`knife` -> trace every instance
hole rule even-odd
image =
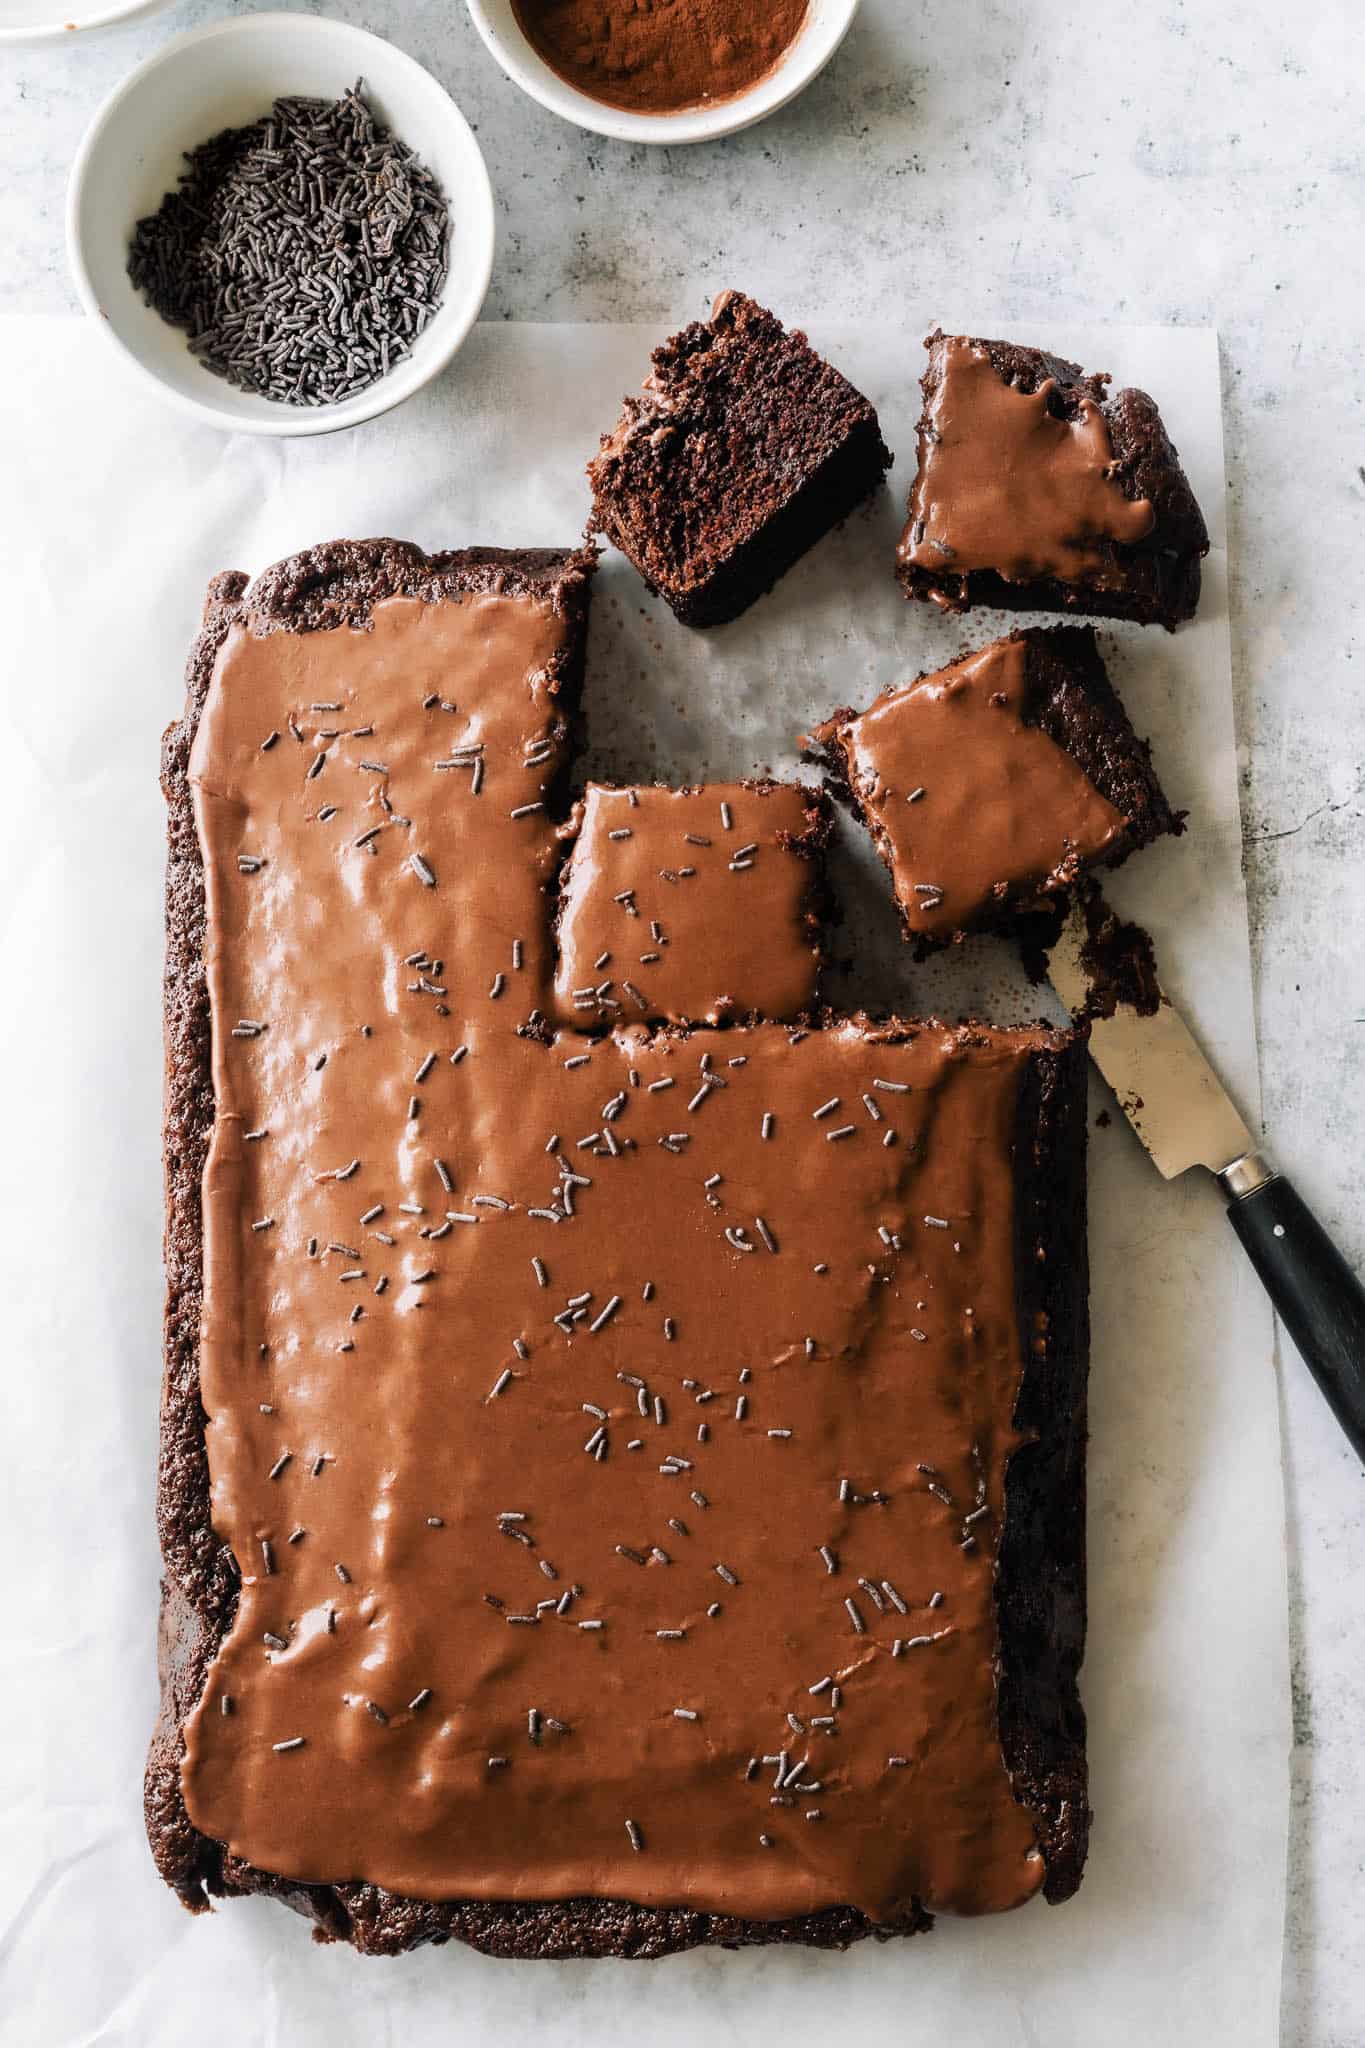
[[[1283,1323],[1359,1457],[1365,1462],[1365,1288],[1294,1188],[1263,1153],[1181,1016],[1162,991],[1151,1015],[1123,1002],[1092,1021],[1089,1052],[1159,1171],[1168,1180],[1197,1166],[1212,1172],[1228,1200],[1230,1221]],[[1075,905],[1048,957],[1051,984],[1071,1013],[1083,1012],[1092,992],[1084,957],[1088,932],[1082,907]]]

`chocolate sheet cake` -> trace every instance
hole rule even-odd
[[[1089,1825],[1077,1674],[1084,1632],[1084,1042],[1071,1034],[824,1017],[818,1028],[618,1029],[601,1038],[552,1031],[556,817],[581,671],[591,555],[478,551],[438,557],[379,541],[317,548],[258,579],[218,578],[190,664],[185,717],[168,732],[166,1369],[159,1504],[163,1556],[162,1709],[146,1773],[148,1831],[160,1870],[188,1906],[263,1891],[372,1954],[457,1938],[501,1956],[658,1955],[699,1943],[846,1942],[926,1928],[934,1910],[991,1911],[1076,1889]]]
[[[648,784],[619,788],[590,783],[572,824],[573,847],[562,878],[557,930],[556,1017],[571,1027],[586,1028],[623,1019],[716,1024],[758,1017],[781,1021],[803,1017],[815,1007],[820,961],[823,854],[832,827],[828,801],[821,792],[793,784],[756,780],[678,790]]]
[[[1208,535],[1203,518],[1152,398],[1136,389],[1108,393],[1109,379],[1040,349],[937,332],[928,337],[917,467],[896,569],[906,594],[955,611],[982,604],[1012,609],[1068,611],[1174,626],[1195,614]]]
[[[1019,931],[1022,920],[1056,914],[1085,868],[1116,865],[1159,836],[1183,830],[1183,815],[1173,812],[1156,777],[1148,744],[1137,737],[1108,676],[1089,626],[1020,630],[909,684],[888,689],[867,711],[838,710],[804,744],[828,765],[834,787],[852,803],[869,828],[890,874],[906,935],[922,946],[945,944],[972,930]]]
[[[879,486],[891,462],[872,404],[795,332],[742,293],[727,291],[716,300],[709,322],[695,322],[656,349],[640,395],[625,399],[621,418],[587,468],[593,491],[593,527],[611,540],[686,625],[709,626],[734,618],[765,592],[825,533]]]

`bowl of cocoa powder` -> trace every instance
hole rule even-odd
[[[593,132],[629,141],[675,144],[709,140],[748,127],[788,103],[822,70],[844,38],[857,11],[858,0],[647,0],[468,0],[470,15],[491,54],[511,79],[547,109]]]

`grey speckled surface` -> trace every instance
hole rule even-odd
[[[1231,503],[1234,646],[1267,1127],[1281,1156],[1352,1254],[1365,1265],[1365,685],[1360,564],[1365,533],[1365,389],[1358,372],[1365,182],[1356,87],[1365,67],[1365,17],[1358,0],[1160,0],[1115,18],[1080,0],[870,0],[831,70],[792,108],[751,133],[695,151],[644,152],[581,135],[528,103],[487,60],[458,0],[353,0],[324,10],[392,36],[443,78],[478,129],[499,201],[500,252],[487,312],[504,318],[669,319],[693,314],[713,288],[736,282],[790,313],[893,316],[910,280],[916,297],[981,308],[1018,339],[1046,341],[1050,317],[1215,324],[1222,330]],[[1284,2048],[1358,2048],[1365,2036],[1365,1951],[1359,1938],[1365,1835],[1358,1734],[1365,1721],[1365,1656],[1354,1589],[1365,1553],[1365,1479],[1292,1355],[1285,1370],[1295,1682],[1294,1798],[1284,2012]],[[173,31],[240,9],[188,0],[149,21],[85,40],[0,57],[0,311],[57,311],[73,306],[60,243],[64,172],[90,113],[117,78]]]

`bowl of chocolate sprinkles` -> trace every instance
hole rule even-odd
[[[81,300],[121,357],[176,404],[220,428],[272,435],[310,435],[358,424],[401,402],[444,370],[478,316],[491,274],[495,226],[491,188],[473,132],[441,86],[416,62],[379,37],[323,17],[271,12],[218,24],[178,37],[128,76],[97,115],[78,153],[68,190],[67,233],[71,266]]]

